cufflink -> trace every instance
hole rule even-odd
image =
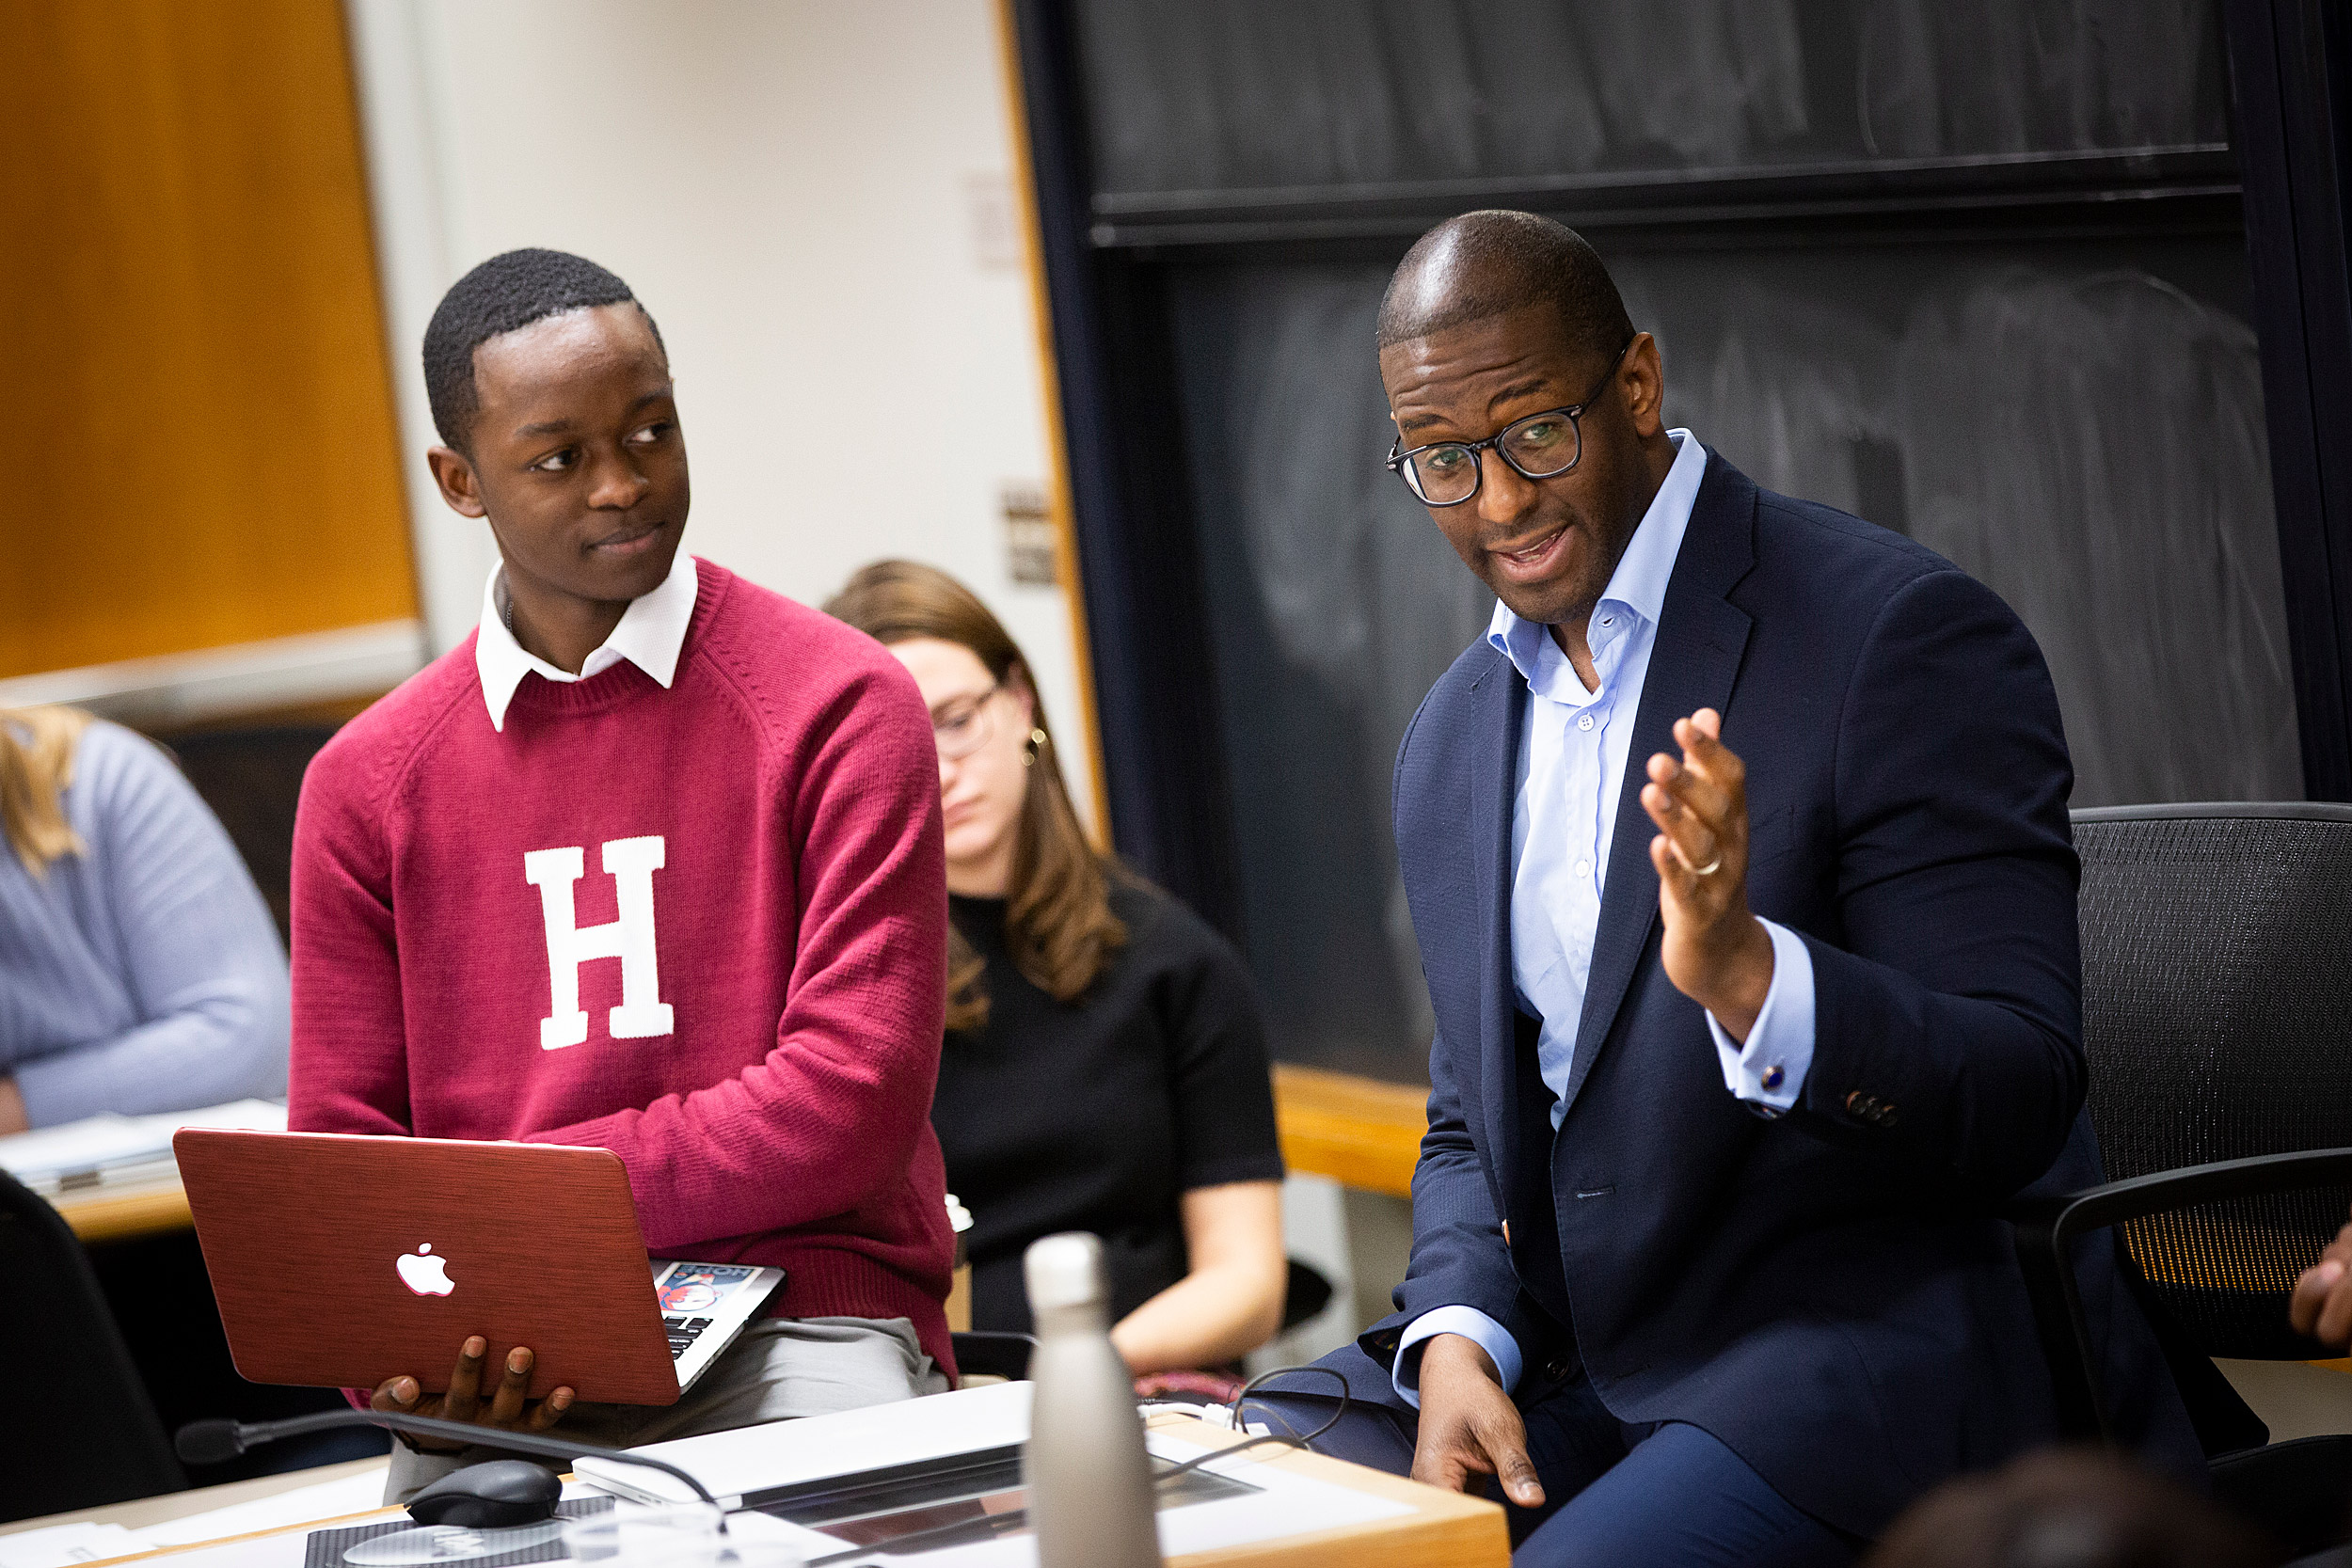
[[[1782,1065],[1774,1064],[1765,1069],[1760,1080],[1762,1088],[1768,1092],[1776,1092],[1781,1088],[1785,1081],[1785,1072]]]

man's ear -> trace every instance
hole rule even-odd
[[[437,445],[428,449],[426,457],[442,499],[451,509],[466,516],[479,518],[486,516],[486,505],[482,498],[478,477],[469,458],[454,449]]]
[[[1664,430],[1662,414],[1663,389],[1662,364],[1655,338],[1647,332],[1639,332],[1628,349],[1618,381],[1625,390],[1628,412],[1638,435],[1645,440],[1659,436]]]

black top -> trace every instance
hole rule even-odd
[[[1090,1230],[1103,1238],[1114,1322],[1188,1272],[1178,1199],[1190,1188],[1281,1178],[1263,1018],[1255,989],[1233,948],[1187,909],[1159,891],[1114,881],[1110,905],[1129,929],[1128,942],[1076,1003],[1059,1004],[1018,973],[1004,943],[1004,901],[951,896],[951,919],[985,961],[991,1016],[982,1029],[947,1035],[931,1117],[945,1153],[949,1188],[974,1216],[967,1237],[975,1329],[1029,1332],[1022,1252],[1036,1238],[1063,1230]]]

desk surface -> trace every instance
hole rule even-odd
[[[1501,1508],[1492,1502],[1446,1492],[1320,1455],[1261,1450],[1270,1465],[1403,1503],[1411,1513],[1354,1527],[1171,1559],[1169,1568],[1357,1568],[1375,1560],[1387,1568],[1504,1568],[1510,1559],[1507,1529]],[[384,1460],[369,1459],[290,1476],[273,1477],[63,1515],[22,1521],[0,1528],[2,1534],[77,1520],[137,1528],[267,1496],[272,1493],[383,1466]],[[1231,1446],[1239,1436],[1181,1417],[1162,1416],[1150,1424],[1185,1441],[1211,1447]],[[220,1544],[210,1541],[106,1560],[119,1564],[157,1561]],[[312,1521],[258,1533],[253,1539],[307,1531],[324,1521]]]
[[[388,1462],[380,1456],[156,1496],[92,1510],[75,1511],[0,1524],[0,1537],[72,1522],[117,1524],[135,1530],[366,1472],[382,1473]]]
[[[84,1243],[129,1239],[192,1227],[193,1221],[184,1191],[177,1179],[126,1188],[97,1185],[57,1195],[52,1204]]]

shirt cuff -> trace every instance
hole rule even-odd
[[[1513,1392],[1522,1371],[1522,1355],[1513,1337],[1495,1320],[1472,1307],[1454,1305],[1435,1308],[1415,1319],[1400,1338],[1392,1369],[1392,1384],[1398,1395],[1411,1407],[1419,1409],[1418,1357],[1407,1356],[1411,1347],[1438,1334],[1452,1333],[1470,1339],[1486,1351],[1496,1365],[1504,1392]],[[1412,1370],[1412,1382],[1406,1379],[1408,1367]]]
[[[1760,919],[1772,941],[1775,971],[1763,1005],[1744,1044],[1733,1041],[1710,1012],[1706,1021],[1718,1053],[1727,1089],[1769,1117],[1780,1115],[1797,1102],[1816,1046],[1816,999],[1814,968],[1804,939],[1774,922]]]

